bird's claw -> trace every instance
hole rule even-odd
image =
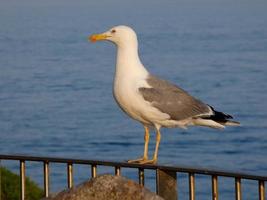
[[[146,158],[143,157],[138,159],[133,160],[129,160],[126,162],[130,163],[143,164],[156,164],[157,163],[157,159],[152,159],[150,160]]]

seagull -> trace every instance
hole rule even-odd
[[[149,73],[140,60],[138,50],[138,42],[136,33],[132,28],[122,25],[114,27],[103,33],[90,35],[88,39],[92,42],[104,40],[114,43],[117,47],[116,70],[113,85],[113,95],[117,103],[122,110],[132,118],[142,123],[144,127],[144,152],[142,157],[134,160],[129,160],[128,163],[151,164],[155,164],[158,159],[158,151],[161,138],[160,127],[175,128],[181,128],[185,129],[189,126],[205,126],[213,128],[221,129],[227,126],[236,126],[240,123],[232,120],[233,116],[215,110],[213,107],[192,96],[187,92],[174,84],[160,78]],[[148,158],[148,147],[150,135],[150,129],[154,128],[156,132],[156,143],[153,158],[151,159]]]

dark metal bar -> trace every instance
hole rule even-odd
[[[189,173],[189,199],[191,200],[195,200],[195,177],[194,173]]]
[[[239,178],[235,178],[235,196],[236,200],[241,200],[242,199],[241,186],[241,179]]]
[[[212,178],[212,199],[214,200],[218,200],[218,177],[215,175],[213,175]]]
[[[25,170],[26,172],[25,165],[25,160],[20,160],[20,198],[21,200],[25,200],[25,194],[26,190],[25,190],[26,188],[25,187],[26,183],[26,179],[25,172],[26,174]]]
[[[30,156],[18,155],[4,155],[0,154],[0,160],[20,160],[20,177],[21,191],[20,196],[22,200],[26,199],[25,198],[25,183],[26,179],[25,172],[25,161],[29,161],[44,162],[44,182],[45,196],[49,196],[49,162],[62,163],[68,163],[68,187],[73,187],[73,171],[72,164],[88,164],[92,166],[92,177],[96,177],[97,165],[107,166],[111,166],[115,167],[115,174],[120,176],[120,171],[121,167],[130,168],[139,168],[139,183],[144,186],[144,170],[147,169],[157,170],[157,193],[160,193],[161,188],[162,184],[160,180],[162,178],[160,173],[163,172],[171,176],[175,174],[175,180],[176,178],[176,172],[185,172],[189,174],[190,199],[195,199],[194,188],[194,174],[212,175],[212,196],[214,200],[218,200],[218,176],[229,177],[235,178],[236,195],[236,199],[241,200],[242,197],[241,192],[241,179],[257,180],[259,185],[259,200],[265,200],[265,183],[267,180],[267,176],[261,176],[228,171],[221,171],[202,168],[196,168],[180,166],[151,165],[147,165],[131,163],[123,162],[102,161],[98,160],[72,159],[65,158],[43,157]]]
[[[177,173],[172,171],[170,171],[158,170],[160,169],[156,170],[156,191],[159,196],[163,197],[163,199],[172,200],[176,200],[178,199],[177,182]]]
[[[265,200],[265,185],[264,181],[259,181],[259,200]]]
[[[121,174],[121,168],[117,166],[115,166],[115,175],[120,176]]]
[[[97,176],[97,165],[93,165],[95,164],[91,165],[91,177],[94,178]]]
[[[45,161],[44,161],[43,165],[44,169],[44,189],[45,197],[48,197],[49,195],[49,162]]]
[[[139,184],[142,186],[144,186],[145,182],[144,169],[145,168],[140,168],[138,169],[139,179]]]
[[[72,188],[73,186],[73,164],[71,163],[67,163],[67,176],[68,188]]]
[[[37,161],[46,161],[60,163],[70,163],[79,164],[94,165],[115,166],[131,168],[135,168],[152,169],[157,170],[155,169],[160,169],[168,171],[182,172],[189,173],[220,176],[229,177],[234,177],[244,179],[267,181],[267,176],[262,176],[240,173],[239,172],[223,171],[214,170],[203,168],[196,168],[181,166],[176,166],[154,165],[147,165],[131,163],[123,162],[118,162],[104,161],[96,160],[74,159],[63,158],[45,157],[28,156],[18,155],[4,155],[0,154],[0,159],[7,160],[16,160]]]

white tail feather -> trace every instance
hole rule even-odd
[[[193,124],[193,125],[204,126],[208,126],[208,127],[221,129],[225,128],[225,126],[219,123],[212,120],[206,119],[196,118],[198,119],[194,119]]]
[[[225,123],[221,123],[222,125],[231,126],[240,126],[240,123],[235,121],[226,121]]]

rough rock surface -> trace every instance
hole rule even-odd
[[[101,175],[97,177],[83,183],[71,189],[65,190],[59,193],[54,197],[45,199],[48,200],[164,200],[144,187],[143,187],[133,181],[120,176],[106,175]]]

